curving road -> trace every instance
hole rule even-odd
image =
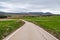
[[[22,27],[17,30],[10,35],[4,39],[2,40],[59,40],[53,36],[38,26],[30,22],[26,21],[24,21],[25,23]]]

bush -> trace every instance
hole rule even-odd
[[[7,18],[7,16],[4,16],[0,15],[0,18]]]

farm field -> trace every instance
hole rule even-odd
[[[15,19],[13,20],[14,19],[10,20],[6,20],[8,19],[2,20],[4,19],[1,20],[0,18],[0,40],[1,40],[14,31],[20,27],[25,23],[20,20]]]
[[[59,40],[60,38],[60,16],[41,16],[37,17],[31,16],[33,17],[26,16],[28,17],[24,17],[25,20],[35,23],[35,24],[40,26],[50,33],[51,34],[58,38]]]

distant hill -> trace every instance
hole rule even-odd
[[[24,13],[26,12],[18,13],[12,13],[0,12],[0,15],[15,15],[26,16],[42,16],[40,15],[44,16],[49,15],[47,16],[54,15],[52,13],[48,12],[45,13],[41,12],[32,12]]]

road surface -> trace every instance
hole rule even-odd
[[[2,40],[59,40],[53,36],[38,26],[30,22],[25,21],[25,24],[20,28],[14,32],[10,35],[8,36],[4,39]]]

